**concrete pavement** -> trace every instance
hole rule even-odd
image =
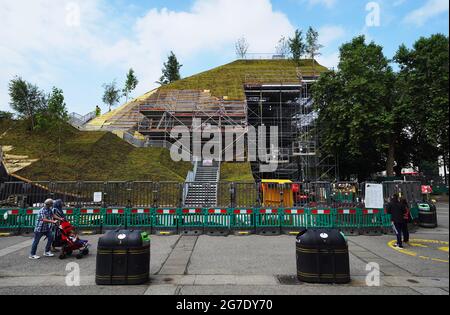
[[[300,283],[296,280],[295,237],[289,236],[263,237],[259,236],[200,237],[180,236],[152,236],[151,265],[151,281],[149,285],[126,287],[100,287],[95,285],[95,264],[96,246],[99,236],[87,236],[92,245],[90,256],[82,260],[70,259],[62,261],[56,258],[43,258],[38,261],[27,260],[31,236],[23,236],[0,238],[0,294],[115,294],[220,295],[260,295],[273,294],[277,295],[362,294],[400,294],[417,295],[424,294],[449,295],[449,283],[448,244],[449,239],[448,216],[448,204],[439,204],[438,213],[440,227],[434,230],[420,229],[412,236],[413,240],[411,246],[404,251],[397,251],[388,245],[394,238],[388,235],[372,237],[366,236],[349,237],[349,246],[351,263],[352,283],[348,285],[312,285]],[[67,287],[66,282],[66,265],[72,262],[79,263],[81,274],[81,282],[79,287]],[[368,273],[366,267],[368,263],[376,263],[380,265],[382,275],[380,287],[368,287],[365,280]],[[39,253],[43,251],[44,242],[41,242]]]

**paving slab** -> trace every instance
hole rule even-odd
[[[339,286],[284,286],[278,285],[276,286],[182,286],[179,291],[179,295],[197,295],[201,296],[210,295],[242,295],[246,296],[271,295],[338,295],[420,295],[420,293],[410,288],[389,288],[383,287],[378,288],[356,287],[345,289]]]
[[[29,240],[33,239],[32,238],[31,236],[15,236],[11,237],[0,237],[0,250],[4,249],[9,247],[23,242]]]
[[[447,246],[417,244],[403,252],[393,249],[388,244],[395,238],[389,235],[375,236],[355,236],[349,237],[350,262],[352,281],[349,285],[312,285],[298,282],[296,275],[295,237],[286,235],[265,237],[253,235],[249,236],[210,237],[205,235],[199,236],[151,236],[151,278],[149,284],[143,286],[111,287],[95,286],[95,270],[98,235],[85,236],[92,244],[91,255],[79,261],[73,258],[62,261],[56,258],[44,258],[38,261],[30,261],[28,257],[31,244],[31,237],[14,236],[0,239],[0,294],[90,294],[94,295],[116,294],[181,295],[187,294],[208,295],[319,295],[327,294],[338,295],[393,295],[405,294],[412,295],[428,294],[433,295],[449,294],[449,264],[444,262],[448,257],[448,204],[447,207],[439,206],[439,217],[444,220],[438,229],[419,229],[411,238],[447,242]],[[366,287],[366,267],[369,262],[379,263],[381,270],[381,287]],[[79,264],[81,275],[81,287],[68,287],[66,283],[67,264],[74,262]],[[419,256],[436,254],[442,261],[425,260]],[[38,253],[42,253],[45,242],[41,241]],[[412,251],[419,253],[416,257],[406,254]]]

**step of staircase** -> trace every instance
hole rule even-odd
[[[207,167],[201,166],[198,167],[194,182],[188,184],[188,193],[185,200],[185,207],[208,207],[217,205],[217,198],[219,175],[220,167]]]

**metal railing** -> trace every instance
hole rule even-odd
[[[208,183],[143,182],[109,182],[36,182],[32,183],[14,182],[0,183],[0,231],[12,231],[16,233],[32,231],[36,220],[38,210],[47,198],[64,200],[66,213],[72,223],[79,228],[100,231],[118,226],[132,228],[144,228],[156,233],[204,233],[213,234],[254,232],[261,234],[294,233],[305,228],[337,228],[349,234],[378,234],[390,231],[390,219],[383,209],[367,209],[363,202],[362,185],[355,183],[330,183],[326,182],[308,183],[234,183],[230,182]],[[198,206],[188,206],[184,204],[185,191],[189,184],[200,190],[217,189],[212,185],[217,185],[218,198],[215,205],[211,205],[209,201],[200,202]],[[413,184],[410,190],[415,191]]]
[[[222,182],[199,183],[192,180],[195,173],[188,175],[186,183],[172,182],[148,182],[144,181],[130,182],[74,182],[51,182],[47,181],[30,183],[20,182],[10,182],[0,183],[0,207],[39,207],[48,198],[63,200],[67,205],[75,207],[95,206],[150,207],[184,207],[189,189],[194,189],[203,192],[211,198],[204,206],[211,206],[211,200],[217,199],[214,206],[223,207],[246,207],[250,208],[269,207],[285,208],[300,207],[324,207],[341,208],[364,207],[365,194],[364,184],[352,183],[334,183],[324,182],[279,184],[275,183],[244,183]],[[420,182],[391,182],[383,184],[385,203],[395,193],[400,193],[411,205],[422,200]]]
[[[71,113],[69,116],[69,121],[73,126],[77,127],[81,127],[96,117],[96,112],[94,111],[84,115],[85,116],[75,113]]]

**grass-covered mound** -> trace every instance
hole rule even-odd
[[[0,120],[0,146],[12,146],[13,150],[6,153],[13,155],[25,155],[32,159],[39,159],[35,163],[17,172],[16,175],[35,181],[80,181],[176,181],[180,182],[184,181],[188,171],[192,168],[192,164],[185,162],[176,163],[171,160],[169,151],[161,148],[136,148],[125,142],[113,134],[106,132],[82,132],[68,125],[64,126],[61,132],[61,142],[59,146],[59,135],[43,132],[31,132],[27,130],[26,125],[23,121]]]
[[[250,183],[254,182],[254,180],[251,168],[250,163],[222,163],[221,168],[221,172],[220,176],[221,181],[234,182],[243,182]]]
[[[180,80],[168,85],[161,87],[160,90],[210,90],[212,95],[219,98],[226,96],[231,100],[245,100],[244,83],[256,80],[261,83],[294,83],[299,81],[297,69],[300,69],[303,76],[309,76],[327,71],[327,68],[315,63],[314,67],[312,60],[302,60],[299,68],[293,60],[239,60],[190,77]]]

